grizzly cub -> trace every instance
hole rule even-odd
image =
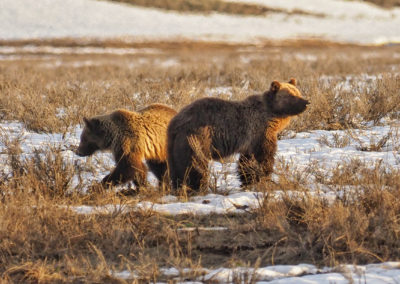
[[[166,163],[167,155],[166,146],[167,138],[166,133],[168,124],[172,118],[176,113],[176,111],[162,104],[153,104],[137,112],[133,112],[126,110],[117,110],[109,114],[84,119],[85,126],[80,138],[80,143],[78,148],[76,154],[80,156],[89,156],[93,154],[98,150],[111,150],[116,163],[115,169],[103,178],[102,183],[104,185],[110,184],[115,185],[132,180],[136,186],[140,187],[146,184],[147,168],[144,163],[144,159],[149,167],[161,183],[166,170]]]
[[[216,98],[206,98],[200,99],[183,108],[171,121],[168,127],[168,160],[169,172],[173,188],[176,189],[185,184],[194,190],[198,190],[201,185],[207,185],[208,179],[207,174],[208,160],[224,158],[235,153],[240,153],[238,164],[239,175],[243,185],[249,185],[259,181],[262,176],[267,176],[273,171],[274,157],[277,147],[277,134],[289,124],[291,117],[303,112],[309,102],[301,97],[301,92],[297,89],[295,79],[291,79],[288,83],[272,82],[270,89],[263,94],[250,96],[241,101],[227,101]]]

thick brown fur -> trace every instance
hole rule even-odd
[[[308,101],[302,98],[301,93],[297,88],[295,79],[291,79],[288,83],[272,82],[270,89],[261,95],[250,96],[241,101],[228,101],[216,98],[204,98],[196,101],[182,109],[171,121],[168,127],[168,165],[173,188],[176,189],[185,184],[194,190],[198,190],[202,185],[207,185],[208,160],[224,158],[235,153],[240,153],[238,169],[242,185],[248,185],[259,181],[262,176],[267,176],[273,171],[274,158],[277,148],[277,134],[289,125],[291,117],[299,114],[306,109]]]
[[[153,104],[137,112],[120,109],[108,114],[84,119],[85,126],[80,138],[80,144],[76,152],[80,156],[89,156],[99,150],[111,150],[116,163],[115,169],[109,174],[103,178],[102,183],[114,185],[131,181],[137,186],[142,186],[146,184],[147,168],[143,161],[145,160],[149,168],[162,183],[166,170],[167,150],[166,146],[167,138],[166,133],[168,124],[174,115],[176,115],[176,111],[165,105],[159,104]]]

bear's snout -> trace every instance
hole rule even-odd
[[[75,154],[81,157],[85,156],[84,155],[79,147],[75,150]]]
[[[298,98],[297,96],[297,98],[292,100],[290,104],[287,105],[286,114],[293,115],[297,115],[305,111],[307,107],[310,103],[308,100],[302,98]]]
[[[301,98],[299,102],[298,103],[299,110],[302,112],[305,110],[310,103],[308,100],[304,99]]]
[[[75,154],[79,156],[82,156],[81,147],[76,145],[70,145],[68,148],[68,150],[72,151]]]
[[[81,157],[89,156],[93,154],[96,151],[93,149],[88,148],[90,147],[82,147],[81,145],[75,150],[75,154]]]

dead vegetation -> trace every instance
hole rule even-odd
[[[221,0],[200,0],[202,1],[194,0],[110,0],[108,1],[121,2],[137,6],[157,8],[166,10],[170,10],[180,12],[203,13],[209,13],[213,12],[244,16],[248,15],[259,16],[267,15],[269,13],[284,13],[290,15],[296,14],[317,16],[318,17],[324,17],[325,15],[317,13],[311,13],[297,9],[289,11],[283,9],[271,8],[266,5],[260,5],[253,3],[248,3],[232,2]],[[366,1],[383,8],[391,8],[400,6],[400,0],[366,0]]]
[[[256,16],[262,16],[268,13],[284,13],[289,15],[296,14],[304,14],[322,17],[324,15],[297,10],[291,11],[280,9],[271,8],[264,5],[260,5],[252,3],[231,2],[220,0],[204,0],[200,1],[196,0],[128,0],[112,0],[110,1],[127,3],[132,5],[139,6],[156,8],[181,12],[202,13],[209,13],[213,12],[245,16],[247,15]]]
[[[368,263],[399,259],[400,173],[378,163],[373,167],[355,159],[336,167],[328,177],[321,174],[315,185],[337,192],[332,201],[309,194],[306,181],[310,172],[318,177],[318,165],[299,173],[289,161],[276,161],[279,182],[260,185],[256,190],[265,193],[257,210],[242,209],[244,214],[167,216],[148,210],[121,210],[131,208],[140,200],[157,201],[162,194],[149,190],[132,197],[123,196],[114,191],[93,191],[82,195],[79,190],[93,186],[85,181],[84,173],[91,170],[90,165],[80,165],[62,155],[63,147],[38,149],[26,158],[20,157],[22,136],[11,140],[2,130],[0,138],[4,163],[0,176],[0,280],[12,283],[89,282],[125,283],[134,279],[124,280],[112,271],[128,270],[136,273],[136,279],[145,282],[174,281],[159,270],[164,267],[175,267],[181,270],[181,279],[201,279],[202,268],[308,263],[324,266],[345,263]],[[271,81],[297,78],[300,88],[311,104],[309,109],[291,124],[290,131],[349,129],[348,136],[335,136],[333,140],[321,139],[320,143],[329,147],[345,147],[353,137],[352,129],[385,123],[384,119],[399,119],[400,63],[400,47],[304,46],[287,45],[199,47],[190,43],[168,48],[149,46],[159,51],[154,54],[106,55],[60,55],[44,54],[37,56],[16,53],[12,60],[0,60],[0,122],[20,121],[29,129],[38,132],[68,134],[84,117],[108,112],[116,108],[136,109],[154,102],[166,103],[178,109],[220,87],[224,87],[222,96],[229,99],[239,99],[268,88]],[[110,213],[78,214],[71,205],[114,205]],[[367,151],[381,151],[390,136],[361,145]],[[282,198],[274,198],[274,193],[283,188],[296,193],[283,193]],[[202,231],[201,227],[224,227],[224,230]],[[77,174],[82,178],[77,181],[72,178]],[[182,269],[192,267],[191,273]]]
[[[385,8],[391,8],[400,6],[400,1],[398,0],[366,0],[366,1]]]
[[[227,98],[240,99],[250,94],[264,92],[273,79],[296,77],[305,96],[312,101],[310,108],[297,122],[292,124],[292,129],[299,131],[311,129],[341,129],[351,127],[360,127],[365,122],[372,121],[377,124],[383,116],[391,115],[394,119],[398,114],[400,99],[397,93],[400,84],[400,80],[396,69],[400,62],[400,56],[392,57],[400,52],[398,47],[380,47],[376,48],[340,46],[327,47],[303,46],[296,47],[286,46],[264,46],[260,47],[226,46],[219,49],[211,45],[210,49],[200,43],[199,47],[182,44],[179,50],[177,45],[173,51],[160,49],[158,54],[142,54],[121,56],[105,55],[68,55],[60,56],[44,54],[36,58],[22,54],[11,54],[22,58],[11,62],[3,61],[0,67],[0,117],[5,120],[21,120],[29,129],[40,132],[67,132],[73,126],[80,122],[83,116],[91,116],[118,108],[136,109],[154,102],[166,103],[178,109],[197,98],[207,95],[207,90],[223,87],[229,92]]]

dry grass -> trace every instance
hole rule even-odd
[[[366,1],[374,4],[380,6],[387,8],[391,8],[400,6],[400,1],[398,0],[366,0]]]
[[[266,90],[273,79],[296,77],[305,96],[312,101],[311,108],[291,127],[296,130],[344,128],[358,126],[364,122],[372,120],[377,123],[384,116],[388,115],[396,116],[400,100],[396,92],[399,87],[400,81],[398,75],[393,75],[400,61],[399,57],[392,58],[392,54],[398,52],[399,47],[389,47],[369,48],[341,46],[325,47],[308,47],[272,46],[244,48],[240,46],[226,46],[219,49],[214,46],[207,49],[203,44],[196,48],[192,45],[183,45],[172,50],[167,49],[156,55],[143,54],[124,56],[114,56],[66,55],[60,58],[51,54],[47,59],[28,57],[28,60],[4,61],[0,67],[0,117],[6,120],[16,120],[24,122],[29,129],[44,132],[66,132],[74,125],[80,122],[83,116],[90,116],[108,111],[119,107],[133,109],[155,102],[167,103],[178,109],[204,94],[207,89],[223,86],[230,86],[232,99],[240,99],[250,94]],[[383,76],[375,80],[364,78],[366,74]],[[325,79],[318,79],[317,74],[323,75]],[[63,64],[55,66],[57,60]]]
[[[247,15],[256,16],[260,16],[275,12],[290,14],[304,14],[318,16],[324,16],[319,14],[314,14],[299,10],[290,11],[272,8],[262,5],[234,2],[227,2],[219,0],[149,0],[111,0],[111,1],[127,3],[132,5],[170,10],[181,12],[202,13],[209,13],[213,12],[245,16]]]
[[[351,161],[333,170],[332,178],[321,177],[319,183],[337,192],[336,200],[330,201],[307,194],[307,171],[300,175],[293,171],[293,164],[276,161],[280,184],[268,183],[256,189],[266,194],[257,210],[237,214],[197,216],[190,215],[174,217],[162,215],[149,210],[125,211],[119,208],[130,208],[139,200],[157,200],[161,194],[150,190],[133,197],[122,196],[113,191],[103,191],[82,195],[78,190],[92,186],[83,180],[71,191],[73,176],[90,170],[90,164],[84,169],[62,155],[63,148],[39,149],[26,159],[21,158],[20,137],[13,139],[0,132],[0,141],[9,171],[0,170],[0,279],[5,282],[29,282],[36,283],[59,282],[95,282],[122,283],[126,281],[110,272],[125,269],[134,271],[143,282],[170,280],[159,271],[161,267],[193,268],[197,270],[183,276],[190,280],[199,277],[201,267],[279,264],[307,262],[319,265],[334,265],[340,263],[366,263],[399,259],[400,173],[378,164],[372,169],[359,161]],[[37,56],[16,53],[20,58],[0,62],[0,117],[2,122],[13,120],[21,122],[32,131],[67,133],[85,117],[107,112],[117,108],[135,109],[154,102],[166,103],[178,109],[218,87],[229,87],[221,97],[237,99],[266,90],[273,79],[286,80],[296,76],[300,88],[311,103],[310,108],[291,124],[290,130],[301,131],[316,129],[349,129],[349,136],[336,136],[333,141],[321,139],[320,144],[344,148],[352,137],[350,129],[368,124],[380,125],[383,117],[398,118],[400,105],[398,93],[400,86],[399,71],[400,47],[365,47],[307,44],[250,46],[187,44],[170,46],[160,44],[139,46],[158,49],[155,54],[109,55],[64,55],[44,54]],[[111,213],[79,214],[67,207],[85,204],[115,204]],[[281,187],[298,191],[298,196],[286,194],[282,199],[272,199],[272,193]],[[184,231],[180,228],[224,226],[226,231]],[[378,150],[384,146],[383,141],[371,141],[366,150]],[[317,165],[310,172],[317,174]]]
[[[300,9],[288,11],[288,10],[273,8],[263,5],[235,2],[231,2],[220,0],[108,0],[110,1],[127,3],[132,5],[170,10],[181,12],[202,13],[209,13],[213,12],[246,16],[246,15],[261,16],[271,13],[285,13],[290,15],[295,14],[310,15],[319,17],[323,17],[326,15],[307,12]],[[385,8],[392,8],[400,5],[400,0],[366,0],[366,1]]]

